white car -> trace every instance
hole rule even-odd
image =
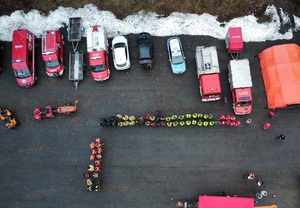
[[[112,43],[112,51],[113,55],[114,67],[118,70],[124,70],[129,68],[130,66],[130,58],[129,54],[128,43],[127,39],[123,36],[117,36],[113,38]]]

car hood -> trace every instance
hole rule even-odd
[[[186,65],[184,61],[183,63],[179,64],[172,64],[172,70],[174,74],[180,74],[184,73],[186,69]]]

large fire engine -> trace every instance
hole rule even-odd
[[[219,100],[221,96],[221,95],[220,72],[216,47],[214,46],[210,47],[198,46],[196,48],[196,52],[195,56],[197,67],[197,74],[199,82],[200,94],[202,98],[202,101],[212,101]]]
[[[251,72],[250,68],[249,61],[248,59],[241,59],[239,60],[231,60],[228,65],[228,73],[230,85],[230,88],[232,93],[233,103],[233,107],[235,114],[239,115],[243,115],[251,113],[252,109],[252,94],[251,90],[252,86]]]
[[[54,77],[60,76],[63,74],[64,68],[64,54],[63,37],[61,33],[58,31],[53,30],[49,31],[43,31],[42,36],[42,57],[45,65],[46,71],[46,72],[49,76]]]
[[[109,42],[108,44],[107,33],[105,27],[101,26],[92,26],[87,28],[87,50],[88,54],[89,64],[91,71],[92,76],[95,81],[103,81],[108,79],[110,75],[108,56],[109,52],[108,51]]]
[[[16,79],[17,83],[22,87],[29,87],[34,85],[37,78],[36,75],[35,51],[35,44],[36,38],[34,34],[29,31],[25,29],[18,29],[20,30],[16,30],[13,32],[12,49],[12,68],[14,72]]]

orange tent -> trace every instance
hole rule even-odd
[[[300,103],[300,47],[295,44],[283,44],[281,45],[277,45],[266,49],[259,54],[260,63],[268,102],[268,109],[282,108],[288,105]]]

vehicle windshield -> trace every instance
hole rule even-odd
[[[93,73],[94,72],[102,72],[106,70],[105,65],[103,64],[102,65],[92,66],[91,68]]]
[[[143,44],[141,44],[139,49],[141,50],[139,50],[140,54],[140,59],[147,59],[151,58],[151,45]]]
[[[245,102],[238,102],[236,106],[239,107],[246,107],[251,105],[251,101],[247,101]]]
[[[172,59],[172,63],[175,64],[180,64],[184,62],[184,60],[182,56],[180,55],[176,56],[173,56]]]
[[[31,76],[30,71],[27,69],[23,69],[25,70],[15,70],[14,73],[16,78],[27,78]]]
[[[46,69],[47,68],[56,68],[60,66],[60,62],[59,59],[54,60],[44,61]]]
[[[209,94],[202,96],[205,98],[210,98],[219,97],[222,95],[218,94]]]
[[[125,43],[118,43],[114,45],[115,50],[117,48],[125,48]]]

